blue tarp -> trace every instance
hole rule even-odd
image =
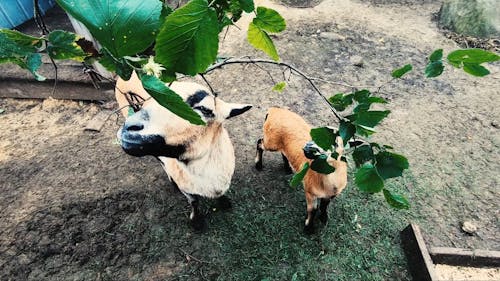
[[[12,28],[17,26],[32,18],[34,14],[34,0],[0,0],[0,28]],[[39,5],[42,12],[43,13],[55,5],[55,0],[39,0]]]

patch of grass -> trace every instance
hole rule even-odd
[[[190,279],[236,280],[409,280],[406,262],[400,244],[399,231],[407,225],[409,212],[391,210],[380,193],[374,196],[361,193],[352,183],[329,207],[330,218],[328,224],[324,226],[317,220],[317,233],[309,236],[302,233],[305,214],[305,200],[302,190],[288,188],[285,183],[289,176],[278,177],[265,185],[274,187],[271,193],[258,185],[240,181],[230,194],[235,204],[232,211],[226,213],[216,212],[209,216],[209,231],[192,238],[199,241],[191,245],[191,252],[195,252],[198,258],[214,262],[203,264],[192,264],[185,268],[189,273]],[[397,190],[401,183],[395,183],[390,187]]]

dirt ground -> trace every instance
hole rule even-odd
[[[337,125],[326,106],[301,78],[272,67],[268,68],[273,78],[256,66],[227,66],[207,77],[224,100],[255,104],[251,111],[228,122],[227,126],[235,146],[237,162],[230,195],[236,207],[234,212],[223,213],[208,207],[210,231],[203,235],[193,233],[187,224],[188,209],[184,197],[173,189],[156,160],[148,157],[134,158],[123,153],[114,139],[122,119],[112,115],[100,133],[84,131],[86,123],[103,108],[96,103],[48,100],[43,101],[0,99],[0,129],[0,280],[228,280],[224,263],[213,264],[213,260],[223,260],[219,249],[228,243],[236,253],[239,241],[231,241],[231,220],[251,220],[269,208],[278,213],[281,209],[272,207],[297,200],[292,212],[298,227],[305,209],[302,194],[281,196],[278,189],[285,189],[288,176],[282,173],[279,154],[265,154],[266,168],[261,174],[253,169],[254,147],[267,108],[272,105],[288,107],[301,114],[315,126]],[[438,79],[425,79],[422,75],[427,56],[435,49],[442,48],[447,52],[459,46],[442,35],[432,18],[439,9],[439,1],[370,1],[326,0],[311,8],[294,8],[261,1],[256,2],[277,9],[287,20],[287,30],[274,38],[281,58],[314,77],[326,96],[351,89],[328,81],[345,83],[375,90],[384,83],[381,95],[390,101],[388,107],[392,112],[374,137],[376,141],[391,144],[396,151],[407,156],[411,166],[402,179],[389,184],[409,196],[413,209],[397,214],[402,218],[398,225],[386,225],[394,234],[411,220],[420,224],[430,245],[479,249],[500,250],[500,211],[499,207],[500,147],[500,64],[489,65],[492,74],[485,78],[474,78],[450,67]],[[263,56],[245,43],[245,32],[233,28],[222,43],[221,54],[227,56]],[[415,71],[402,80],[388,83],[391,70],[411,62]],[[331,214],[342,213],[341,209],[357,191],[351,183],[340,205],[330,208]],[[472,236],[463,232],[460,227],[464,221],[472,221],[479,229]],[[264,206],[262,210],[240,212],[236,206],[258,202]],[[407,272],[388,272],[384,280],[408,280]],[[272,84],[283,80],[283,75],[288,82],[284,93],[271,92]],[[363,58],[363,67],[353,65],[353,55]],[[282,267],[286,274],[276,280],[294,279]],[[249,276],[247,280],[262,280],[263,276]],[[380,196],[364,202],[381,201]],[[238,24],[243,29],[248,17]],[[387,216],[394,212],[380,211]],[[324,228],[336,228],[333,223]],[[275,222],[263,220],[264,225]]]

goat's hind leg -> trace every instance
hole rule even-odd
[[[315,204],[316,199],[315,196],[310,193],[306,192],[305,194],[307,207],[307,216],[305,222],[304,231],[306,234],[310,234],[314,233],[314,218],[317,210]]]
[[[321,198],[320,203],[320,213],[319,218],[322,223],[326,223],[328,219],[328,212],[327,208],[332,199],[336,198],[335,197],[334,195],[333,197],[327,198]]]
[[[283,166],[285,170],[288,174],[293,173],[293,172],[292,168],[291,168],[288,160],[284,154],[282,152],[281,156],[282,154],[283,164],[285,166]]]
[[[191,211],[190,218],[191,225],[196,231],[200,231],[206,228],[205,218],[204,217],[200,210],[199,205],[199,201],[200,196],[193,194],[182,192],[186,197],[192,209]]]
[[[256,153],[255,164],[255,168],[260,171],[264,168],[263,167],[262,161],[264,148],[263,145],[263,140],[262,138],[258,140],[256,146]]]

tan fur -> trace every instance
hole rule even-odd
[[[308,141],[311,141],[310,133],[311,127],[302,117],[286,109],[272,107],[268,111],[267,118],[263,126],[263,150],[278,151],[284,154],[294,172],[298,172],[302,167],[305,162],[311,163],[311,160],[306,158],[302,149]],[[321,198],[330,198],[339,195],[347,185],[347,164],[340,159],[343,152],[343,144],[342,140],[339,136],[337,139],[339,158],[335,159],[330,158],[327,160],[330,165],[335,168],[335,172],[327,175],[321,174],[309,169],[304,178],[303,182],[307,205],[308,214],[312,211],[316,199]]]

